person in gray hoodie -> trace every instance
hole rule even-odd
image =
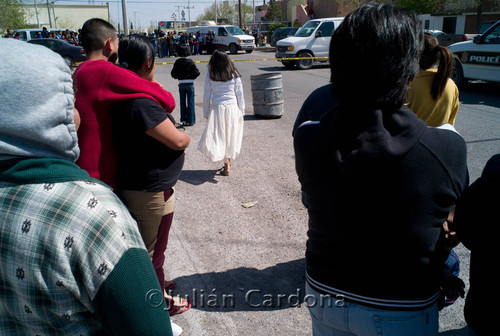
[[[338,104],[318,122],[305,123],[296,130],[294,141],[297,174],[308,205],[309,225],[306,255],[306,288],[314,335],[404,335],[411,329],[411,335],[438,335],[438,299],[443,278],[444,263],[449,253],[440,243],[444,236],[443,226],[453,205],[468,184],[465,141],[450,124],[439,128],[429,127],[405,106],[408,85],[418,71],[418,62],[423,40],[423,33],[415,14],[387,4],[369,3],[350,13],[332,35],[330,53],[332,95]]]
[[[74,102],[72,72],[61,57],[44,46],[34,45],[12,39],[0,39],[0,187],[0,335],[100,335],[105,334],[128,335],[172,335],[172,328],[161,288],[136,224],[125,207],[109,187],[91,177],[75,164],[79,151],[74,118]],[[43,59],[44,67],[39,66],[39,59]]]

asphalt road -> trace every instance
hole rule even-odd
[[[171,318],[184,329],[183,335],[284,335],[288,336],[311,335],[310,317],[304,301],[304,259],[307,223],[307,214],[300,201],[300,188],[295,171],[291,131],[298,109],[312,90],[329,82],[329,66],[321,65],[305,71],[287,70],[279,62],[259,60],[274,57],[274,53],[269,51],[255,51],[251,54],[230,55],[234,59],[258,59],[250,62],[235,62],[242,75],[246,104],[246,112],[241,156],[234,161],[231,175],[227,177],[218,174],[223,162],[212,163],[196,149],[205,125],[202,113],[203,87],[207,63],[197,64],[201,74],[195,83],[196,125],[184,129],[191,137],[191,145],[187,148],[184,169],[176,186],[175,214],[166,255],[165,269],[168,280],[176,277],[178,284],[173,294],[192,298],[193,306],[188,312]],[[476,179],[490,156],[500,151],[500,85],[477,83],[461,92],[461,105],[455,126],[468,143],[471,181]],[[277,119],[257,119],[253,114],[250,75],[279,71],[282,75],[284,98],[284,115]],[[463,300],[459,299],[455,304],[444,309],[440,315],[440,335],[465,335],[465,324],[462,314]],[[155,78],[174,95],[178,106],[178,83],[170,77],[171,64],[157,65]],[[461,245],[456,249],[461,259],[461,277],[468,283],[469,252]],[[207,61],[209,56],[192,56],[195,61]],[[246,202],[258,202],[252,207],[246,208],[241,205]],[[156,62],[174,62],[174,58],[163,58]],[[179,107],[172,113],[179,120]]]

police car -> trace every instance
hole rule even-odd
[[[476,36],[472,41],[461,42],[453,44],[448,47],[454,53],[454,68],[451,77],[459,87],[465,85],[469,79],[474,79],[495,82],[500,82],[500,21],[498,21],[481,35]]]

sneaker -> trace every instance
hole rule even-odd
[[[173,336],[176,336],[181,335],[182,331],[183,331],[181,327],[173,322],[171,322],[171,325]]]

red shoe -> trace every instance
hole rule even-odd
[[[192,304],[191,300],[188,298],[184,299],[180,299],[181,301],[181,305],[175,305],[175,302],[173,298],[169,297],[165,297],[165,298],[170,317],[171,316],[177,315],[182,313],[185,312],[191,308]]]

